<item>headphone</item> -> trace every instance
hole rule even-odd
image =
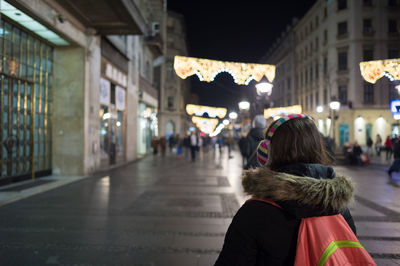
[[[276,131],[278,127],[285,123],[286,122],[293,119],[300,118],[309,119],[314,122],[314,119],[307,115],[303,114],[292,114],[280,118],[273,123],[268,129],[266,133],[266,138],[259,143],[257,150],[257,159],[260,165],[264,166],[268,164],[268,160],[271,142],[272,142],[272,138]]]

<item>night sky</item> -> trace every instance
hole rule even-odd
[[[294,17],[301,18],[317,0],[277,0],[248,0],[244,1],[232,0],[204,0],[200,1],[184,0],[168,0],[168,9],[183,14],[185,19],[187,34],[189,56],[219,60],[252,63],[258,63],[261,58],[267,51],[276,38],[281,34],[292,21]],[[238,102],[246,98],[250,100],[255,91],[255,81],[250,82],[249,86],[239,86],[234,83],[232,77],[227,73],[221,73],[210,83],[199,81],[195,75],[188,78],[191,82],[191,90],[199,96],[201,105],[226,107],[230,110],[238,110]]]

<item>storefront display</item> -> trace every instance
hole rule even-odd
[[[126,86],[126,75],[110,64],[104,57],[102,60],[102,74],[105,76],[100,79],[100,110],[99,114],[100,124],[100,149],[102,166],[112,165],[125,161],[126,143],[125,137],[126,133],[125,124],[126,89],[122,86]]]
[[[139,116],[138,121],[138,154],[141,155],[151,152],[151,147],[150,143],[154,136],[157,136],[158,129],[157,112],[156,108],[150,106],[142,102],[139,103],[138,112]]]
[[[1,80],[0,85],[1,89],[0,98],[0,141],[1,145],[0,150],[0,184],[7,180],[11,182],[51,173],[51,121],[50,117],[52,73],[53,61],[53,48],[45,42],[40,40],[18,26],[2,19],[0,23],[0,68]]]

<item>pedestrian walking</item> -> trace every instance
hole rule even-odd
[[[166,147],[167,143],[166,137],[167,136],[163,135],[160,137],[159,144],[160,142],[161,154],[163,156],[165,156],[166,151]]]
[[[174,148],[176,144],[176,140],[174,134],[171,134],[168,139],[168,144],[170,152],[171,153],[173,152],[173,148]]]
[[[371,137],[369,136],[368,136],[366,144],[367,144],[367,153],[368,155],[372,155],[372,151],[373,141]]]
[[[382,148],[382,139],[380,135],[381,134],[377,134],[376,136],[375,145],[375,149],[377,156],[380,156]]]
[[[247,163],[244,168],[245,169],[255,168],[259,166],[256,155],[257,147],[260,141],[264,139],[264,135],[263,135],[267,124],[266,120],[263,115],[256,115],[252,123],[252,127],[248,134],[246,138],[246,146],[247,144],[246,153],[246,157]]]
[[[243,134],[242,134],[238,142],[240,152],[242,156],[242,166],[243,168],[246,164],[246,147],[247,149],[246,140],[246,136]]]
[[[392,154],[392,142],[390,136],[387,136],[386,140],[385,141],[385,146],[386,156],[386,160],[389,160],[391,158]]]
[[[233,144],[234,146],[234,141],[233,136],[229,135],[228,135],[226,139],[226,144],[228,148],[228,157],[229,159],[233,158],[232,153],[231,155],[232,149]]]
[[[185,160],[189,160],[190,146],[190,135],[186,135],[183,141],[183,145]]]
[[[247,201],[238,211],[234,217],[227,231],[223,247],[214,266],[249,265],[293,265],[295,260],[297,239],[301,218],[333,215],[341,213],[355,234],[356,230],[353,219],[347,206],[353,196],[354,185],[348,178],[341,175],[336,175],[334,170],[331,166],[323,141],[315,124],[310,118],[304,115],[293,115],[276,120],[266,131],[264,143],[268,149],[260,148],[257,154],[259,161],[263,166],[255,169],[244,171],[242,183],[245,192],[254,198],[272,201],[278,204],[281,208],[256,200]]]
[[[393,145],[393,151],[394,161],[390,167],[388,171],[389,178],[389,182],[391,183],[393,182],[392,173],[395,172],[400,172],[400,142],[398,139]]]
[[[181,157],[182,154],[183,140],[178,133],[175,138],[176,146],[176,153],[178,157]]]
[[[196,153],[198,149],[199,142],[198,137],[195,131],[192,131],[190,137],[190,143],[191,157],[191,161],[194,162],[195,162],[196,157]]]
[[[154,136],[151,142],[151,146],[153,150],[153,154],[154,156],[158,154],[158,150],[159,142],[158,138],[155,136]]]
[[[352,154],[353,152],[354,161],[356,165],[362,165],[364,164],[361,158],[361,156],[363,153],[362,149],[356,140],[353,145]]]

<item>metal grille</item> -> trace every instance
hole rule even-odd
[[[53,48],[43,41],[2,18],[0,22],[0,84],[1,88],[0,103],[0,123],[1,127],[0,136],[1,143],[0,156],[1,161],[0,168],[0,178],[7,178],[28,175],[34,177],[35,172],[51,169],[51,140],[50,119],[51,99],[50,94],[52,71],[52,62]]]

